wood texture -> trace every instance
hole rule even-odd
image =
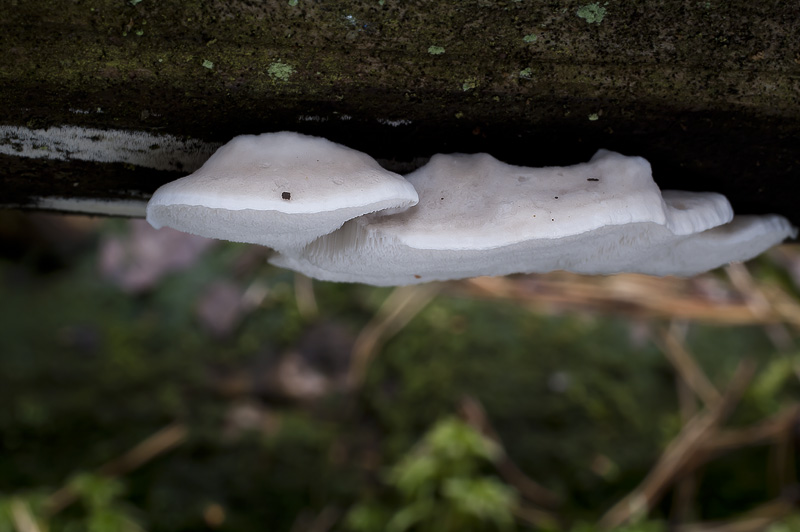
[[[648,157],[661,187],[726,193],[739,213],[779,212],[800,225],[800,209],[796,209],[800,162],[800,2],[638,0],[625,2],[460,0],[456,2],[344,1],[6,0],[0,6],[0,124],[40,128],[63,125],[172,134],[221,143],[238,134],[290,130],[321,135],[371,154],[392,170],[409,171],[433,153],[486,151],[512,164],[561,165],[585,161],[600,147]],[[4,202],[24,203],[36,195],[127,198],[139,192],[146,194],[179,174],[120,164],[45,160],[0,154],[0,194]]]

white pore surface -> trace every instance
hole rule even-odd
[[[238,136],[221,148],[195,173],[167,184],[158,189],[148,205],[147,220],[156,228],[167,226],[197,235],[265,245],[280,250],[301,247],[315,238],[335,230],[348,220],[365,214],[387,209],[402,210],[416,203],[418,198],[413,186],[401,176],[385,170],[370,156],[324,139],[288,132]]]
[[[733,213],[726,199],[719,194],[667,191],[662,195],[651,179],[649,165],[642,159],[601,151],[587,164],[564,168],[527,169],[505,165],[488,156],[437,156],[427,165],[408,177],[419,187],[419,205],[397,216],[367,216],[350,221],[338,231],[317,240],[298,253],[278,255],[270,262],[324,280],[385,285],[401,285],[478,276],[565,270],[589,274],[632,272],[660,275],[693,275],[735,260],[747,260],[794,234],[794,228],[781,216],[739,217],[730,222]],[[486,168],[502,169],[505,181],[498,184]],[[464,210],[445,203],[448,197],[467,202]],[[543,177],[537,187],[520,188],[515,183],[526,185],[536,176]],[[451,175],[448,187],[445,169],[462,171]],[[540,213],[547,213],[541,224]]]

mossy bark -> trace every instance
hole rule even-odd
[[[607,1],[460,0],[456,2],[377,0],[366,2],[325,1],[7,0],[0,5],[0,102],[4,124],[36,128],[63,125],[161,132],[219,142],[243,133],[289,130],[321,135],[366,152],[402,171],[433,152],[486,151],[509,163],[558,165],[584,161],[599,147],[648,157],[661,187],[725,192],[740,212],[780,212],[800,224],[795,183],[800,172],[800,14],[799,2],[616,0]],[[23,203],[32,195],[126,197],[133,191],[149,192],[175,175],[112,164],[61,162],[0,155],[3,199]]]

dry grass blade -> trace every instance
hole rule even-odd
[[[794,297],[777,286],[761,286],[760,289],[773,310],[776,313],[787,323],[791,324],[796,328],[800,328],[800,305]]]
[[[731,429],[719,431],[713,438],[704,442],[702,451],[715,454],[743,447],[762,444],[779,442],[787,434],[791,434],[792,429],[795,425],[800,424],[800,404],[791,405],[772,417],[762,421],[756,425],[743,429]]]
[[[517,505],[512,510],[513,515],[521,521],[538,529],[551,530],[558,530],[563,528],[557,518],[552,514],[546,511],[526,505]]]
[[[766,530],[772,524],[788,516],[794,509],[795,503],[787,498],[781,498],[761,505],[733,520],[721,522],[695,523],[677,527],[675,532],[758,532]]]
[[[121,456],[105,464],[98,469],[98,473],[111,477],[122,475],[131,471],[150,461],[157,456],[179,445],[185,441],[188,431],[184,425],[176,423],[168,426],[153,434]],[[77,500],[77,493],[67,484],[51,494],[47,501],[46,506],[51,515],[59,512]]]
[[[295,298],[299,314],[305,319],[309,320],[317,317],[319,313],[318,306],[316,301],[312,279],[297,272],[294,276],[294,286]]]
[[[296,518],[289,532],[327,532],[333,528],[341,516],[341,512],[336,506],[328,505],[315,515],[310,509],[303,510]]]
[[[336,507],[330,506],[326,506],[314,520],[307,532],[327,532],[335,525],[339,518],[340,512]]]
[[[440,285],[436,282],[396,288],[386,299],[373,318],[361,331],[355,342],[352,353],[350,370],[347,381],[350,389],[356,389],[361,386],[368,366],[371,360],[386,340],[396,334],[404,327],[433,299],[440,289]]]
[[[683,523],[692,520],[695,514],[695,500],[699,483],[697,472],[692,472],[678,479],[674,493],[670,517],[673,523]],[[682,424],[686,424],[697,412],[698,407],[696,397],[689,388],[685,381],[679,376],[675,376],[676,388],[680,409]]]
[[[731,282],[744,297],[746,302],[754,314],[765,319],[777,315],[772,305],[751,275],[744,263],[732,263],[724,268]],[[794,343],[786,327],[781,323],[766,323],[765,329],[774,346],[779,350],[785,351],[791,349]],[[795,319],[797,315],[780,316],[783,319]],[[796,326],[799,322],[794,322]]]
[[[739,429],[718,430],[704,442],[685,467],[685,471],[692,471],[723,453],[744,447],[760,445],[771,445],[772,478],[778,491],[797,482],[794,472],[794,462],[793,439],[794,429],[800,422],[800,405],[796,404],[788,407],[772,417],[750,427]]]
[[[612,529],[621,525],[636,517],[646,515],[674,480],[687,472],[687,465],[697,463],[692,461],[695,455],[714,434],[717,428],[729,415],[742,396],[754,374],[755,366],[752,361],[743,360],[739,365],[729,387],[719,401],[694,416],[668,446],[642,483],[607,512],[600,521],[600,526],[606,529]]]
[[[181,424],[172,424],[160,430],[141,442],[122,456],[105,464],[99,469],[99,473],[109,476],[119,476],[131,471],[150,461],[157,456],[183,443],[188,433],[186,427]]]
[[[720,395],[718,391],[709,380],[696,361],[676,335],[674,325],[661,333],[661,349],[687,386],[708,406],[719,401]]]
[[[464,397],[460,404],[460,411],[467,423],[497,444],[502,451],[502,455],[497,464],[498,471],[503,479],[517,489],[523,497],[533,503],[545,508],[557,508],[561,503],[559,497],[527,476],[509,457],[499,437],[490,422],[482,406],[478,400],[470,397]],[[555,516],[546,512],[542,512],[551,522],[556,520]]]
[[[11,501],[10,505],[11,515],[16,532],[41,532],[41,529],[37,523],[30,509],[29,505],[25,501],[15,497]]]
[[[774,482],[778,486],[786,486],[797,482],[797,477],[795,443],[793,431],[787,430],[778,434],[777,442],[773,449],[772,460],[772,470]],[[792,423],[792,428],[797,425],[798,419]]]
[[[611,276],[581,276],[560,271],[548,274],[523,276],[512,278],[496,278],[482,277],[451,284],[450,289],[458,292],[480,297],[509,299],[544,312],[558,312],[566,310],[593,311],[606,314],[613,313],[644,318],[662,318],[690,320],[731,325],[759,324],[779,322],[780,317],[774,313],[757,313],[746,303],[734,299],[739,295],[732,292],[722,299],[708,296],[697,290],[693,281],[674,278],[656,278],[634,274],[623,274]]]

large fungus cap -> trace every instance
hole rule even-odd
[[[418,197],[414,187],[401,176],[385,170],[370,156],[325,139],[288,132],[238,136],[217,151],[201,168],[192,174],[162,186],[154,194],[147,207],[147,221],[156,228],[167,226],[196,235],[264,245],[283,251],[299,248],[318,237],[333,231],[352,218],[382,210],[401,211],[417,203]]]
[[[601,150],[587,163],[572,166],[534,169],[507,165],[487,155],[436,155],[428,164],[406,177],[419,190],[419,205],[395,216],[366,216],[349,222],[341,229],[310,244],[299,253],[274,257],[271,262],[325,280],[388,285],[401,285],[478,276],[563,270],[600,274],[627,272],[690,275],[736,260],[748,259],[795,233],[788,221],[778,216],[734,219],[730,204],[720,194],[668,191],[662,194],[652,178],[650,166],[644,159]]]

